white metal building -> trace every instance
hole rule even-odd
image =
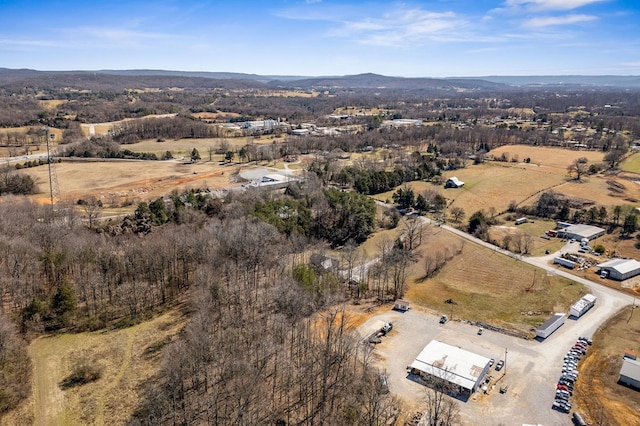
[[[590,294],[586,294],[570,308],[570,315],[574,316],[574,317],[578,318],[585,313],[592,307],[594,306],[597,299],[594,295]]]
[[[475,391],[480,385],[485,375],[490,369],[490,359],[454,346],[449,345],[439,341],[433,340],[424,347],[410,367],[412,373],[427,379],[430,375],[447,381],[458,388],[461,394],[469,394]]]
[[[564,313],[557,313],[540,326],[540,327],[536,328],[536,336],[542,338],[546,338],[550,335],[561,326],[565,322],[566,316]]]
[[[640,361],[634,360],[627,358],[623,358],[623,363],[620,372],[619,382],[628,386],[638,389],[640,389]]]
[[[609,278],[622,281],[640,274],[640,262],[634,259],[615,259],[596,265],[602,270],[607,271]]]
[[[580,224],[571,225],[564,227],[565,223],[560,224],[560,221],[558,225],[564,228],[558,231],[558,237],[562,238],[566,238],[573,239],[580,241],[583,239],[592,240],[601,236],[605,235],[606,231],[605,229],[590,225]]]

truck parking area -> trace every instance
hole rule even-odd
[[[484,387],[475,392],[465,401],[458,401],[462,423],[468,425],[525,424],[571,425],[571,417],[560,410],[552,409],[559,377],[568,348],[572,347],[580,336],[591,337],[599,325],[622,305],[618,300],[598,295],[600,302],[579,320],[570,319],[545,340],[535,339],[527,340],[509,336],[487,329],[480,334],[476,325],[454,319],[440,323],[441,314],[414,307],[405,313],[390,310],[368,320],[359,330],[371,330],[373,324],[391,322],[394,326],[374,348],[375,366],[387,372],[389,392],[401,398],[408,412],[425,410],[425,387],[412,378],[408,369],[425,345],[434,339],[497,361],[505,361],[500,371],[493,364],[486,375],[491,377]]]

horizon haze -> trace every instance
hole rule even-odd
[[[172,0],[158,2],[142,1],[69,2],[8,0],[0,3],[0,10],[5,25],[0,30],[0,67],[57,71],[80,70],[143,69],[252,73],[261,75],[332,76],[372,73],[402,77],[445,77],[563,75],[640,75],[640,32],[638,28],[640,4],[623,0],[490,0],[416,1],[402,2],[315,0],[278,0],[266,3],[255,0],[240,0],[235,2],[199,1],[187,4]]]

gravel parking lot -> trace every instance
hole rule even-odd
[[[570,416],[551,409],[554,398],[555,386],[560,375],[564,356],[579,336],[592,336],[602,322],[631,301],[624,296],[604,288],[592,288],[592,292],[598,299],[595,306],[578,320],[571,318],[546,340],[524,340],[488,330],[478,336],[478,327],[455,319],[439,325],[440,313],[414,308],[404,313],[391,310],[371,318],[359,328],[363,336],[382,322],[392,322],[394,327],[374,349],[376,366],[387,371],[390,391],[401,398],[409,409],[417,411],[424,407],[424,386],[409,379],[408,367],[428,342],[435,339],[495,360],[506,359],[506,366],[501,372],[491,370],[492,384],[498,380],[498,384],[489,388],[486,394],[479,390],[467,402],[459,402],[462,423],[466,425],[516,425],[525,424],[568,425],[572,424]],[[499,387],[505,384],[509,386],[506,393],[499,393]]]

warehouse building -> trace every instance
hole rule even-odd
[[[606,271],[608,277],[617,280],[622,281],[640,274],[640,262],[634,259],[613,259],[603,263],[597,264],[601,271]]]
[[[559,238],[574,239],[581,242],[584,239],[589,240],[589,241],[599,237],[605,235],[606,231],[605,229],[594,226],[582,224],[568,224],[564,222],[558,222],[558,226],[561,228],[557,234]]]
[[[460,395],[470,395],[480,386],[485,375],[490,369],[490,359],[448,344],[433,339],[420,353],[410,367],[411,373],[419,376],[427,381],[433,377],[447,381]]]
[[[620,371],[619,383],[640,390],[640,362],[636,360],[630,359],[625,357]]]

